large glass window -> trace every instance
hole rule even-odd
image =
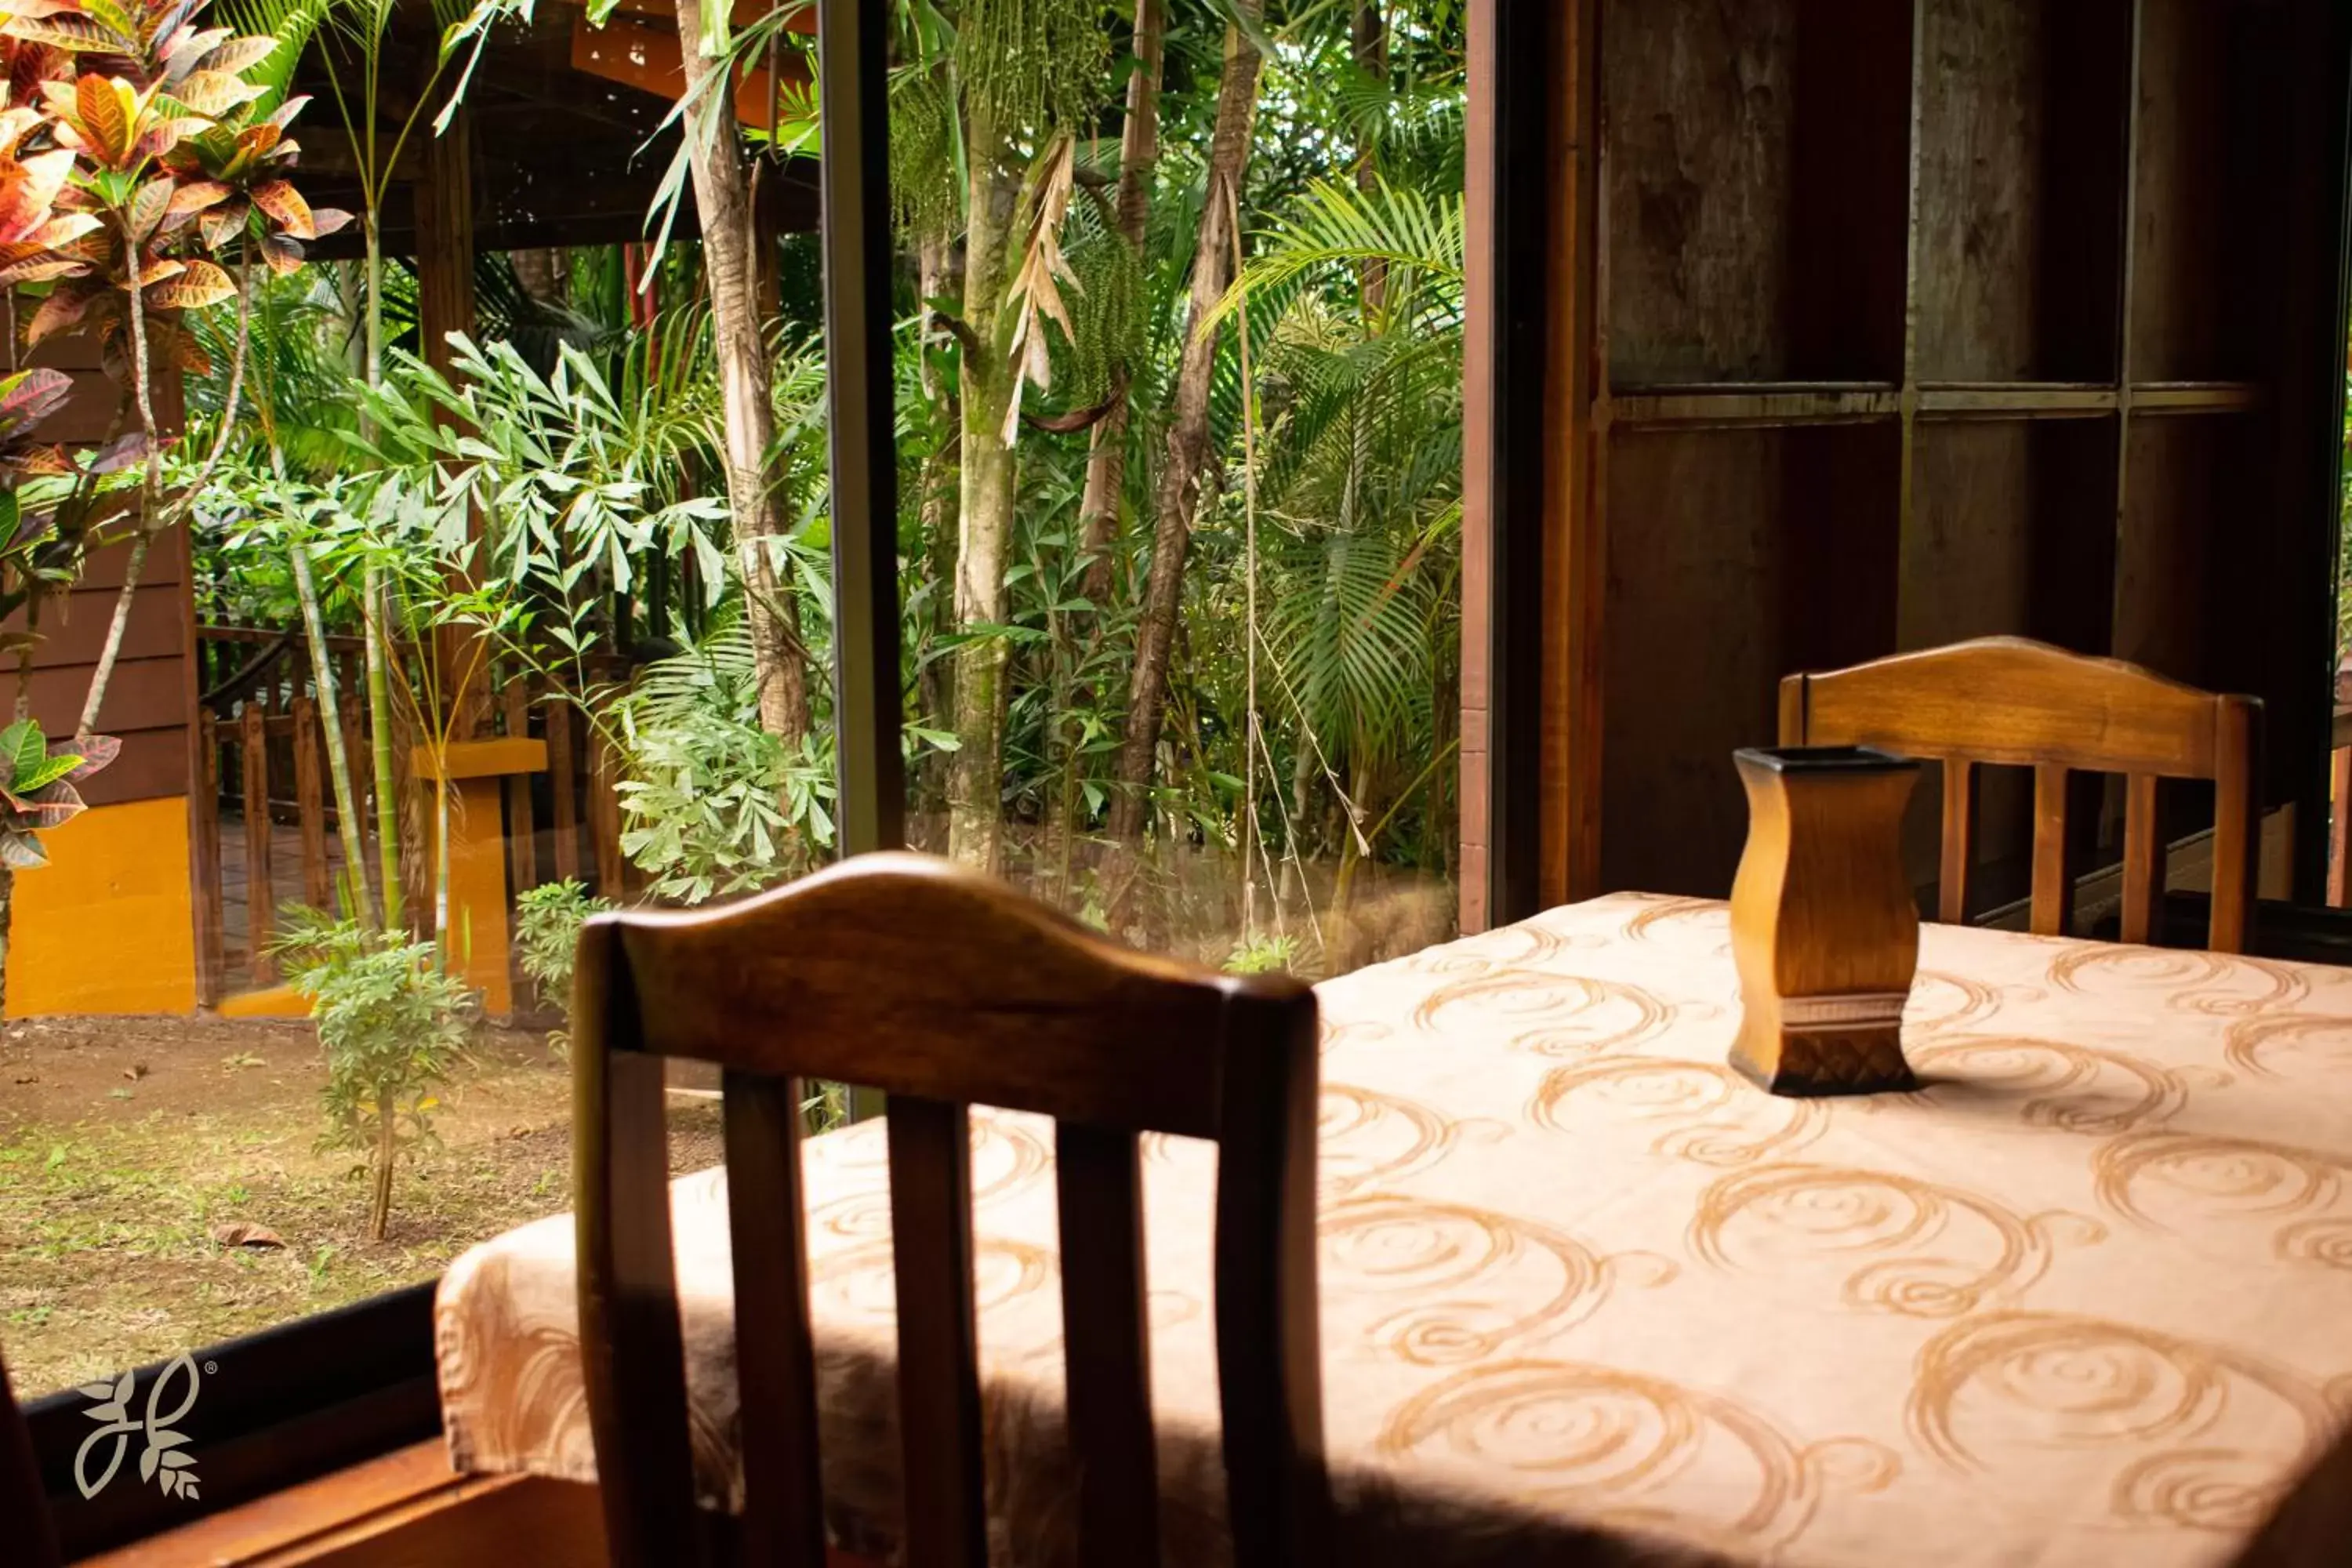
[[[1458,7],[1433,4],[1312,7],[1247,27],[1210,5],[1129,6],[1135,25],[1098,37],[1087,6],[1037,6],[1017,50],[951,68],[950,38],[906,63],[894,97],[894,170],[924,353],[902,357],[904,599],[913,682],[909,832],[919,845],[988,868],[1126,940],[1230,968],[1329,975],[1451,936],[1455,914],[1462,323],[1462,54]],[[1071,63],[1046,80],[1028,62],[1045,56]]]
[[[580,920],[608,902],[700,905],[779,884],[837,854],[830,535],[810,14],[794,4],[736,23],[728,68],[635,47],[667,17],[498,19],[436,71],[434,38],[406,12],[288,37],[142,178],[164,182],[139,309],[95,270],[19,281],[17,381],[0,406],[16,533],[0,539],[19,727],[5,738],[7,1025],[0,1036],[0,1336],[20,1394],[37,1397],[432,1278],[467,1246],[571,1205],[568,955]],[[1460,16],[1444,0],[1295,7],[1051,4],[910,7],[894,37],[890,104],[905,748],[909,840],[1001,875],[1108,931],[1217,966],[1328,975],[1449,936],[1455,911],[1462,290]],[[713,1084],[675,1079],[673,1158],[685,1170],[719,1158]],[[126,195],[76,163],[56,210],[92,234],[135,223]],[[25,151],[71,146],[47,121]]]

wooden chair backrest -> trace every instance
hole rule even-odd
[[[2252,790],[2261,713],[2258,699],[2204,692],[2124,661],[2079,655],[2025,638],[1990,637],[1895,656],[1832,672],[1790,675],[1780,683],[1780,739],[1783,745],[1868,744],[1945,763],[1938,918],[1955,924],[1966,920],[1971,864],[1973,769],[1979,764],[2021,765],[2035,770],[2030,929],[2042,934],[2063,934],[2071,921],[2074,885],[2066,857],[2066,778],[2070,770],[2121,773],[2126,778],[2122,938],[2145,942],[2158,930],[2166,852],[2158,819],[2157,780],[2165,777],[2213,781],[2216,815],[2209,947],[2221,952],[2244,952],[2252,912]]]
[[[25,1568],[59,1568],[63,1562],[27,1426],[15,1399],[4,1360],[0,1362],[0,1559]]]
[[[736,1317],[741,1414],[743,1561],[820,1568],[824,1552],[800,1159],[800,1079],[826,1079],[884,1089],[897,1288],[904,1556],[910,1568],[979,1568],[986,1560],[966,1106],[977,1102],[1055,1117],[1069,1447],[1080,1463],[1079,1559],[1087,1564],[1150,1565],[1159,1560],[1158,1492],[1150,1406],[1138,1133],[1156,1130],[1218,1143],[1213,1298],[1234,1562],[1245,1568],[1316,1562],[1326,1520],[1314,1253],[1318,1017],[1312,992],[1285,976],[1232,977],[1124,949],[993,882],[924,856],[863,856],[779,890],[712,913],[610,913],[589,921],[580,939],[573,1005],[580,1306],[589,1406],[615,1568],[678,1563],[697,1531],[665,1157],[663,1058],[721,1063]]]

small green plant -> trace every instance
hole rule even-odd
[[[524,972],[546,993],[568,997],[580,929],[590,916],[615,908],[613,900],[590,895],[581,882],[567,879],[530,889],[518,895],[515,942]]]
[[[318,1146],[355,1150],[363,1156],[352,1173],[370,1179],[369,1236],[382,1241],[388,1226],[394,1171],[400,1158],[434,1143],[430,1115],[466,1042],[475,994],[445,967],[436,945],[296,905],[272,948],[294,989],[309,998],[330,1074],[323,1098],[331,1126]]]
[[[38,723],[25,718],[0,729],[0,858],[12,870],[46,866],[47,856],[37,834],[61,825],[85,809],[74,784],[109,764],[120,753],[121,741],[95,734],[69,743],[54,753]]]
[[[1234,947],[1222,966],[1226,973],[1236,974],[1253,974],[1292,971],[1297,959],[1297,938],[1286,934],[1277,936],[1258,936],[1244,939]]]
[[[524,973],[537,984],[542,999],[554,998],[567,1012],[580,929],[590,916],[615,907],[612,900],[589,895],[582,883],[568,879],[529,889],[518,896],[515,942]],[[551,1030],[547,1040],[550,1050],[561,1058],[569,1055],[569,1029]]]

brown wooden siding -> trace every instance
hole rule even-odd
[[[124,741],[122,756],[80,788],[86,801],[92,805],[188,795],[193,748],[189,719],[194,704],[192,593],[185,528],[157,538],[149,551],[98,728]],[[130,546],[124,541],[95,552],[83,576],[64,600],[43,605],[32,684],[33,714],[53,738],[74,731],[117,603]],[[74,445],[96,441],[107,434],[118,397],[114,384],[97,369],[92,344],[79,339],[44,345],[30,362],[68,370],[77,378],[74,396],[45,423],[42,435]],[[175,419],[176,401],[169,385],[160,388],[158,418]],[[0,685],[13,699],[15,673],[12,665],[0,669]],[[21,615],[6,623],[10,630],[23,626]]]

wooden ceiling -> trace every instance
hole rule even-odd
[[[483,251],[619,242],[645,237],[646,214],[677,147],[678,131],[662,124],[672,105],[667,95],[608,78],[626,71],[592,74],[573,62],[587,56],[575,37],[592,38],[579,5],[541,4],[530,25],[500,27],[486,48],[468,89],[466,111],[475,247]],[[311,205],[359,210],[357,164],[338,112],[328,64],[315,48],[298,72],[297,89],[314,97],[295,132],[303,145],[299,181]],[[415,252],[415,193],[418,180],[445,175],[454,147],[431,148],[428,115],[403,151],[382,215],[385,254],[409,256]],[[412,99],[394,85],[425,80],[434,37],[429,6],[406,2],[385,54],[383,111],[394,123],[379,132],[387,146]],[[777,203],[779,231],[807,231],[817,226],[815,161],[797,158],[782,164],[780,178],[762,182]],[[320,259],[360,255],[356,225],[314,247]],[[696,225],[689,188],[672,232],[691,237]],[[614,21],[639,30],[659,26],[659,17],[642,15]],[[348,91],[356,73],[345,65],[339,73]],[[650,0],[635,0],[624,8],[645,14]],[[660,73],[651,73],[648,86],[666,86]]]

